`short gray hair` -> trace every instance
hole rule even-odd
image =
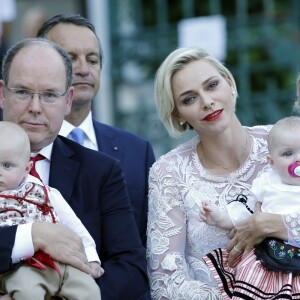
[[[42,38],[28,38],[20,41],[13,46],[9,49],[4,57],[2,67],[2,77],[5,85],[8,85],[9,74],[11,66],[13,60],[17,54],[21,49],[35,45],[39,45],[44,47],[48,47],[54,49],[61,57],[64,63],[66,72],[66,91],[71,87],[73,78],[72,71],[72,62],[67,52],[63,48],[56,44],[46,39]]]

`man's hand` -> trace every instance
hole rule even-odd
[[[60,224],[54,224],[46,222],[34,222],[32,226],[32,238],[35,252],[39,250],[49,254],[53,259],[59,262],[68,264],[83,271],[83,272],[90,273],[90,268],[86,257],[84,247],[81,238],[76,235],[72,230],[64,225]]]
[[[90,273],[93,278],[96,279],[100,277],[104,274],[104,269],[102,268],[100,263],[98,262],[91,262],[89,263],[90,269]]]

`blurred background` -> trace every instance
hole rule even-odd
[[[293,106],[296,96],[295,82],[299,71],[300,63],[299,45],[300,41],[300,0],[63,0],[0,0],[0,15],[4,15],[2,26],[2,44],[10,45],[22,38],[34,35],[41,22],[59,13],[79,13],[90,20],[95,26],[104,50],[104,66],[101,77],[101,88],[98,96],[94,102],[93,113],[97,120],[134,132],[152,142],[157,157],[194,135],[189,132],[179,139],[171,139],[158,118],[153,97],[153,81],[156,70],[167,55],[178,46],[199,46],[209,49],[231,70],[237,82],[239,97],[237,101],[237,114],[244,125],[269,124],[276,122],[279,118],[293,114]],[[4,13],[11,3],[14,13]]]

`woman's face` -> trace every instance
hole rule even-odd
[[[226,79],[222,77],[216,68],[206,60],[199,60],[188,63],[185,67],[174,74],[172,82],[172,90],[176,108],[176,116],[180,122],[188,122],[200,135],[208,135],[222,132],[229,126],[230,122],[235,114],[235,104],[232,85],[230,79]]]

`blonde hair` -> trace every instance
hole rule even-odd
[[[158,112],[163,123],[171,136],[178,137],[186,130],[191,128],[187,122],[181,126],[175,114],[175,103],[172,91],[172,80],[175,73],[184,68],[184,66],[193,61],[205,60],[218,70],[221,76],[225,78],[229,78],[232,83],[232,88],[236,91],[236,84],[232,74],[219,60],[202,48],[193,47],[191,48],[179,48],[168,55],[159,68],[155,76],[154,89],[156,105]],[[236,92],[234,100],[236,100],[237,94]]]
[[[6,142],[7,143],[13,142],[14,146],[18,147],[20,151],[20,155],[24,156],[24,162],[27,163],[30,159],[31,150],[30,145],[30,141],[28,135],[24,129],[20,126],[12,122],[4,121],[0,121],[0,142],[2,143]]]
[[[270,131],[268,137],[268,150],[271,155],[274,148],[280,140],[278,137],[282,136],[282,130],[299,129],[300,129],[300,117],[298,116],[291,116],[283,118],[276,122]]]
[[[300,110],[300,75],[298,75],[296,82],[296,92],[297,98],[294,104],[294,109],[298,110],[299,112]]]

